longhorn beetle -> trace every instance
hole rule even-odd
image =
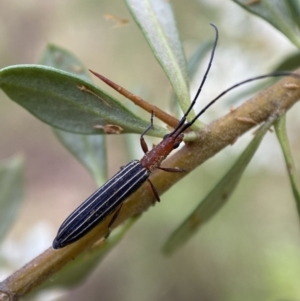
[[[63,247],[78,240],[108,216],[113,214],[108,226],[108,234],[122,207],[123,201],[139,188],[145,181],[149,182],[153,192],[157,201],[159,201],[159,196],[153,184],[149,179],[151,172],[156,169],[160,169],[167,172],[184,172],[184,170],[179,168],[171,168],[161,167],[162,161],[175,149],[183,142],[184,132],[212,105],[225,94],[231,90],[239,86],[252,81],[269,77],[288,76],[300,77],[299,75],[289,72],[280,72],[263,75],[245,80],[230,87],[215,98],[207,105],[190,121],[186,121],[188,115],[194,106],[204,84],[212,64],[218,39],[218,30],[216,26],[211,24],[215,31],[215,41],[211,53],[207,69],[202,80],[199,88],[190,106],[172,132],[164,136],[162,141],[151,150],[149,151],[143,136],[153,127],[153,112],[151,116],[151,123],[142,134],[140,138],[141,146],[145,154],[141,160],[134,160],[130,162],[81,204],[63,223],[60,227],[56,237],[53,242],[53,248],[58,249]],[[95,75],[103,80],[103,76],[90,70]]]

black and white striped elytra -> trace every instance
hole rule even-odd
[[[135,191],[148,179],[150,172],[141,164],[139,160],[133,160],[125,166],[107,182],[97,190],[78,207],[63,223],[59,229],[56,237],[53,243],[53,248],[56,249],[61,248],[77,240],[83,236],[113,212],[117,210],[124,200]]]

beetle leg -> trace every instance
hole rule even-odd
[[[105,236],[104,239],[107,239],[109,236],[111,232],[111,226],[113,225],[117,218],[123,205],[123,203],[118,207],[120,208],[117,208],[113,215],[111,220],[110,221],[108,225],[108,232]]]
[[[160,202],[160,198],[158,193],[155,187],[151,181],[149,180],[151,179],[147,179],[147,180],[149,183],[151,187],[153,193],[157,202]]]
[[[154,111],[152,111],[150,120],[150,124],[141,135],[140,140],[141,147],[144,152],[145,153],[149,152],[147,151],[149,150],[147,145],[144,139],[144,135],[152,128],[153,128],[153,121],[154,115]]]

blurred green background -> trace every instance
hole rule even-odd
[[[60,300],[286,300],[300,300],[300,241],[299,222],[281,151],[273,132],[267,135],[229,203],[186,245],[169,258],[161,253],[161,247],[171,233],[192,210],[228,169],[251,138],[250,133],[196,170],[164,195],[161,202],[144,214],[124,239],[81,285],[59,296]],[[163,109],[170,111],[170,86],[164,73],[152,54],[147,43],[131,17],[123,1],[68,0],[62,1],[44,1],[32,0],[24,2],[13,0],[0,2],[0,68],[11,65],[37,63],[42,52],[48,43],[53,43],[71,51],[88,67],[102,74]],[[49,127],[39,121],[0,92],[0,161],[20,152],[26,159],[26,194],[24,204],[18,219],[2,247],[3,269],[0,275],[2,279],[41,252],[51,244],[58,228],[67,215],[95,189],[95,185],[87,172],[60,144]],[[231,1],[214,0],[210,1],[172,0],[179,31],[187,57],[204,41],[213,39],[214,35],[209,23],[215,23],[220,31],[220,40],[212,70],[198,105],[198,109],[229,85],[251,76],[269,71],[297,49],[284,36],[264,21],[248,13]],[[108,137],[108,157],[109,177],[113,174],[131,158],[140,158],[138,134],[127,140],[121,135]],[[288,131],[296,165],[300,162],[299,121],[299,104],[288,113]],[[227,113],[231,104],[228,98],[221,101],[204,116],[203,120],[208,122]],[[148,114],[139,111],[126,100],[99,82],[95,81],[124,104],[148,119]],[[193,94],[201,79],[202,66],[191,84]],[[129,20],[127,25],[121,26],[106,14]],[[58,295],[51,295],[35,297],[40,300],[47,300]],[[129,152],[124,152],[124,145],[130,141]]]

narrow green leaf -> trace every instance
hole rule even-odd
[[[300,27],[300,2],[297,0],[284,0],[286,1],[290,11],[293,20],[297,25],[299,29]]]
[[[242,0],[232,0],[250,12],[264,19],[271,24],[277,29],[283,33],[293,43],[300,49],[300,38],[299,34],[300,26],[300,4],[299,0],[260,0],[256,1]]]
[[[211,191],[201,202],[198,206],[192,213],[172,234],[167,241],[164,247],[164,253],[170,254],[182,245],[195,234],[199,227],[212,218],[217,213],[230,197],[237,185],[246,168],[256,151],[262,139],[267,131],[276,118],[272,118],[265,123],[257,132],[254,138],[243,152],[236,162]]]
[[[85,166],[91,174],[98,186],[102,185],[107,179],[107,167],[105,135],[85,135],[70,133],[53,128],[55,134],[61,143]],[[83,79],[90,81],[90,74],[78,58],[68,51],[60,47],[53,45],[48,45],[45,50],[40,60],[40,64],[46,65],[72,73],[79,76]]]
[[[280,119],[275,122],[274,127],[275,125],[276,134],[282,150],[285,159],[287,170],[289,177],[293,193],[296,203],[299,216],[300,216],[300,201],[299,182],[298,184],[295,176],[296,170],[296,169],[292,155],[286,130],[286,115],[283,115]]]
[[[45,66],[35,65],[19,65],[5,68],[0,70],[0,86],[5,93],[13,100],[21,105],[38,118],[54,127],[56,127],[70,132],[84,134],[98,134],[118,130],[122,133],[142,133],[150,123],[141,119],[130,112],[117,101],[90,83],[80,78],[69,73]],[[168,132],[161,127],[155,126],[155,130],[150,130],[148,134],[161,137]],[[97,130],[94,126],[98,126]]]
[[[11,227],[15,220],[18,214],[23,198],[24,191],[23,174],[24,164],[22,156],[15,156],[8,161],[0,164],[0,219],[1,223],[0,232],[0,241],[2,241],[5,236],[7,232]]]
[[[127,5],[133,17],[138,25],[141,29],[151,48],[153,53],[165,72],[169,79],[184,113],[186,111],[190,103],[189,83],[187,73],[186,61],[182,46],[177,29],[176,24],[171,5],[168,1],[154,0],[126,0]],[[190,119],[194,116],[192,112]],[[198,126],[201,126],[199,121]]]
[[[117,245],[138,219],[140,215],[137,215],[126,222],[123,226],[118,228],[110,235],[108,239],[99,243],[92,248],[82,254],[74,260],[69,263],[65,268],[61,270],[53,277],[42,285],[39,289],[43,289],[53,287],[62,287],[66,288],[71,286],[75,286],[83,281],[95,268],[99,263],[110,251],[115,245]]]

